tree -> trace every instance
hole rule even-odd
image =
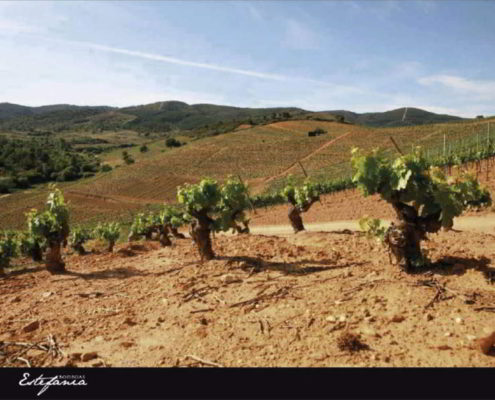
[[[144,144],[140,147],[140,152],[143,153],[147,152],[149,151],[148,147]]]
[[[98,224],[94,231],[94,236],[102,240],[105,240],[108,244],[108,252],[113,252],[114,245],[120,236],[120,224],[115,222],[109,223],[102,223]]]
[[[62,259],[61,251],[62,245],[65,247],[67,243],[67,238],[69,234],[69,211],[61,191],[59,189],[55,189],[49,194],[47,202],[47,210],[39,213],[35,208],[27,214],[28,220],[28,231],[31,236],[43,238],[46,242],[48,249],[45,262],[47,270],[53,273],[57,273],[65,271],[65,264]]]
[[[167,138],[165,142],[165,145],[168,147],[180,147],[181,145],[181,143],[177,140],[174,138]]]
[[[211,231],[225,231],[234,227],[235,222],[240,220],[243,216],[242,207],[249,201],[247,198],[247,189],[242,182],[235,182],[235,178],[230,177],[222,188],[215,180],[207,178],[202,180],[199,184],[188,184],[178,189],[178,200],[180,204],[184,204],[188,215],[194,219],[191,224],[190,233],[198,248],[202,261],[213,259],[215,255],[212,248],[211,237]]]
[[[288,216],[295,233],[305,230],[302,219],[301,213],[307,212],[314,203],[320,200],[319,191],[319,187],[308,179],[307,178],[302,186],[297,186],[294,182],[292,176],[289,176],[286,185],[282,191],[282,195],[287,199],[290,204]]]
[[[414,153],[391,160],[385,157],[384,153],[377,149],[368,154],[356,148],[352,151],[351,161],[354,173],[352,180],[361,190],[364,196],[372,195],[377,193],[394,208],[399,221],[398,225],[394,223],[385,232],[384,241],[394,255],[400,267],[407,271],[411,271],[427,264],[429,260],[421,253],[420,242],[427,239],[427,233],[437,232],[443,227],[449,230],[453,225],[453,219],[461,214],[469,205],[477,202],[481,199],[485,199],[487,203],[491,203],[491,197],[488,191],[482,188],[473,176],[464,173],[454,178],[447,178],[440,168],[431,166],[418,147]]]
[[[127,151],[123,151],[122,154],[124,162],[128,165],[129,165],[135,162],[135,161],[132,157]]]

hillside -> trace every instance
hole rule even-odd
[[[167,202],[176,202],[177,185],[197,182],[206,175],[221,180],[232,174],[240,174],[250,186],[253,193],[269,192],[280,188],[289,173],[301,180],[304,176],[298,162],[302,163],[309,175],[318,181],[346,177],[350,174],[350,151],[353,146],[369,149],[378,146],[385,148],[391,156],[397,154],[390,139],[391,135],[404,151],[409,151],[413,145],[421,145],[431,154],[441,154],[445,134],[447,147],[487,137],[487,121],[474,121],[451,124],[441,124],[394,128],[372,128],[326,121],[294,120],[249,127],[226,134],[190,141],[185,145],[178,148],[167,148],[161,139],[148,144],[149,151],[143,154],[135,147],[127,150],[136,161],[133,165],[123,165],[120,149],[102,155],[102,161],[115,167],[113,171],[75,182],[59,184],[70,201],[73,212],[73,221],[79,223],[93,223],[99,220],[121,219],[125,222],[138,211]],[[25,223],[24,213],[35,207],[41,207],[46,198],[47,187],[41,187],[0,197],[0,229],[22,227]],[[323,128],[327,133],[319,136],[309,137],[308,131]]]
[[[434,113],[416,108],[406,107],[385,112],[365,113],[356,113],[344,110],[340,110],[328,111],[328,113],[344,117],[345,121],[356,124],[375,127],[394,127],[418,125],[431,124],[449,122],[458,122],[463,120],[462,118],[455,116]]]
[[[379,113],[367,113],[359,114],[349,111],[335,110],[337,111],[312,112],[293,107],[263,108],[245,108],[207,104],[197,104],[191,105],[178,101],[165,101],[151,104],[120,108],[103,106],[93,107],[85,107],[62,104],[37,107],[28,107],[7,103],[0,103],[0,132],[31,132],[38,131],[59,132],[83,131],[88,132],[99,132],[109,130],[132,130],[146,134],[155,133],[173,133],[179,131],[191,131],[192,136],[208,136],[231,131],[243,123],[256,124],[264,124],[280,120],[301,119],[334,120],[336,115],[344,117],[346,122],[367,126],[381,127],[406,126],[461,121],[459,117],[437,114],[414,108],[405,108]]]
[[[102,106],[98,107],[84,107],[69,105],[54,105],[38,107],[28,107],[7,103],[0,103],[0,131],[7,132],[11,131],[24,132],[41,131],[62,132],[81,131],[96,132],[104,130],[119,130],[126,129],[145,133],[160,132],[168,132],[176,130],[186,130],[203,129],[198,134],[210,134],[221,133],[234,129],[243,122],[260,123],[303,114],[308,112],[298,108],[244,108],[205,104],[189,105],[185,103],[176,101],[168,101],[144,105],[120,108]]]

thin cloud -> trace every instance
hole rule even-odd
[[[268,80],[290,82],[302,82],[325,87],[329,87],[342,93],[362,93],[363,91],[356,87],[336,84],[315,79],[300,77],[295,77],[279,74],[273,74],[243,69],[220,66],[215,64],[211,64],[195,62],[172,57],[126,49],[107,46],[88,42],[76,41],[57,40],[65,43],[69,43],[87,48],[111,53],[127,55],[129,56],[172,64],[188,66],[198,68],[230,73]]]
[[[131,50],[113,47],[101,45],[93,43],[76,41],[64,41],[64,42],[73,44],[96,50],[125,55],[172,64],[180,65],[212,70],[221,72],[225,72],[242,75],[264,79],[283,81],[289,79],[283,75],[266,73],[255,71],[228,67],[212,64],[202,63],[185,60],[173,57],[171,57]]]
[[[468,93],[476,94],[480,95],[493,96],[495,91],[495,81],[485,81],[469,80],[463,77],[448,75],[433,75],[418,79],[418,83],[422,85],[429,86],[436,84],[439,84],[447,88]]]

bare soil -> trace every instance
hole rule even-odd
[[[84,256],[66,255],[67,274],[51,275],[41,266],[21,260],[27,268],[0,279],[0,292],[4,306],[0,321],[0,363],[5,366],[135,366],[223,366],[228,367],[269,366],[365,366],[410,367],[495,366],[495,353],[482,354],[476,340],[495,330],[495,269],[491,263],[495,250],[495,235],[479,232],[441,232],[423,244],[435,264],[433,269],[419,274],[407,275],[392,264],[384,248],[353,231],[287,233],[282,237],[257,234],[239,236],[217,235],[213,242],[218,258],[202,264],[190,239],[176,240],[173,247],[160,248],[157,242],[138,242],[117,246],[113,254],[95,253]],[[25,347],[41,342],[36,348]]]

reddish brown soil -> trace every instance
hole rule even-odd
[[[433,261],[444,261],[428,273],[409,275],[399,271],[382,247],[358,234],[306,232],[285,237],[218,235],[213,244],[219,258],[200,265],[196,250],[189,239],[177,240],[172,248],[160,248],[156,242],[135,243],[118,246],[113,254],[66,255],[68,274],[50,275],[40,265],[0,278],[0,289],[3,305],[0,320],[0,342],[36,343],[52,335],[65,356],[53,357],[41,349],[31,349],[21,356],[22,360],[12,360],[14,353],[24,348],[1,344],[0,361],[2,365],[25,366],[26,361],[33,365],[116,366],[204,366],[198,359],[228,367],[253,366],[495,366],[495,352],[484,356],[477,347],[476,339],[489,334],[495,327],[493,308],[495,301],[495,286],[487,279],[495,274],[490,264],[495,252],[495,235],[467,232],[443,232],[434,236],[424,245]],[[340,349],[342,333],[361,335],[359,341],[370,348],[353,351]],[[39,327],[28,333],[22,330],[33,321],[38,321]],[[80,360],[83,355],[96,357],[85,362]]]

